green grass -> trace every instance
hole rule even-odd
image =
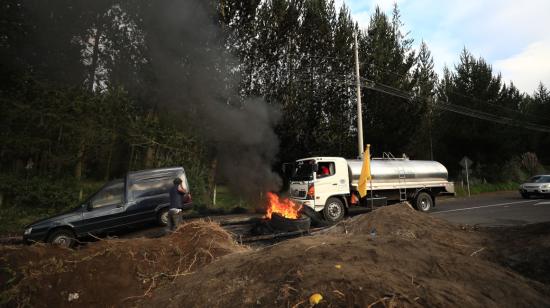
[[[227,187],[223,186],[217,186],[216,193],[216,203],[214,207],[222,209],[230,210],[236,207],[250,208],[250,205],[246,201],[240,198],[231,192]]]
[[[473,195],[487,192],[508,191],[513,190],[517,190],[519,183],[511,182],[506,183],[485,183],[470,185],[470,191],[471,195]],[[466,185],[463,186],[455,184],[456,195],[457,197],[468,196],[468,193]]]
[[[202,215],[225,214],[251,212],[256,208],[254,206],[245,200],[233,193],[225,186],[218,185],[216,189],[216,201],[215,205],[211,204],[213,200],[209,200],[209,205],[197,205],[195,212]]]

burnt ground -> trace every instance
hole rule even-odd
[[[253,307],[309,307],[308,297],[317,292],[323,296],[319,307],[392,307],[426,306],[443,307],[494,307],[511,306],[550,307],[550,270],[548,254],[550,246],[550,223],[520,227],[482,228],[454,225],[444,220],[417,212],[406,205],[393,205],[354,217],[317,235],[295,238],[262,248],[254,248],[238,245],[228,233],[213,222],[192,222],[181,226],[177,233],[157,239],[106,240],[91,244],[78,250],[66,250],[45,245],[0,247],[0,305],[15,306],[25,305],[39,307],[94,306]]]

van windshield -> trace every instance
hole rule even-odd
[[[313,173],[315,162],[314,160],[308,160],[304,161],[298,161],[296,162],[295,171],[291,178],[291,180],[296,181],[308,181],[313,180]]]

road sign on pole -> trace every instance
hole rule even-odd
[[[473,162],[473,161],[468,158],[467,156],[464,156],[459,163],[461,166],[465,168],[466,173],[467,189],[469,198],[470,197],[470,193],[469,176],[469,169],[471,166]]]

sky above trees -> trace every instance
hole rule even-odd
[[[459,54],[465,46],[475,57],[482,57],[492,64],[495,72],[501,72],[504,82],[512,81],[520,90],[532,94],[540,82],[550,85],[550,12],[550,0],[527,0],[523,1],[505,0],[474,0],[452,1],[422,0],[334,0],[338,7],[344,2],[352,13],[353,18],[365,29],[377,4],[386,14],[391,12],[394,2],[398,4],[406,30],[410,31],[410,37],[415,39],[414,46],[418,46],[423,39],[428,45],[434,58],[436,72],[441,73],[444,66],[454,66],[459,60]]]

